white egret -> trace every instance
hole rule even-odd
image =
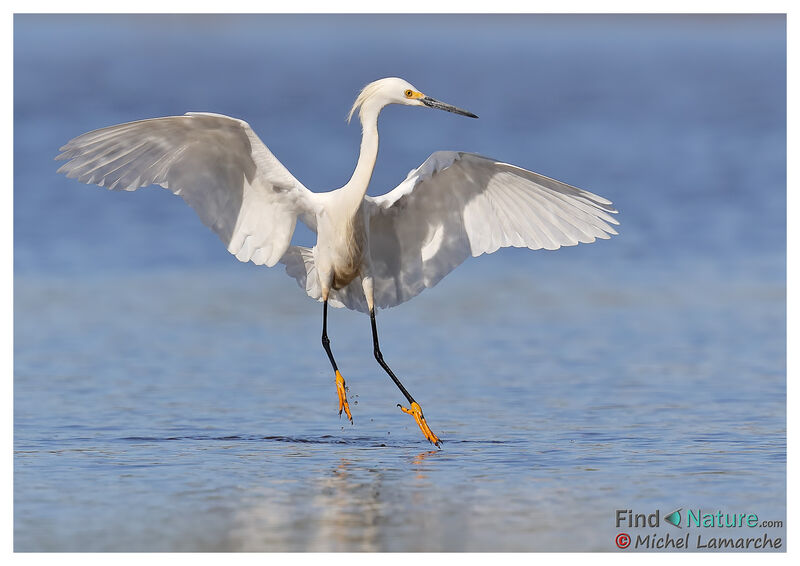
[[[364,86],[350,111],[348,122],[357,111],[363,128],[359,157],[351,178],[342,188],[323,193],[310,192],[282,165],[244,121],[218,114],[196,113],[137,121],[95,130],[76,137],[63,146],[57,158],[66,162],[58,171],[71,178],[117,190],[132,191],[155,183],[182,197],[240,261],[269,266],[281,262],[309,296],[323,303],[322,343],[335,373],[340,417],[343,409],[352,423],[344,381],[333,355],[327,333],[327,304],[370,313],[375,358],[407,399],[410,407],[398,406],[414,418],[428,441],[440,447],[440,441],[427,424],[421,408],[383,359],[378,341],[375,308],[396,306],[434,285],[469,256],[478,256],[508,246],[551,249],[608,238],[615,233],[612,202],[599,196],[527,170],[474,154],[449,151],[435,152],[394,189],[378,198],[366,195],[378,152],[378,115],[387,104],[435,108],[475,118],[474,114],[428,97],[401,78],[385,78]],[[314,248],[290,245],[298,217],[318,235]]]

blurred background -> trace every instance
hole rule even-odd
[[[679,507],[754,513],[785,524],[786,248],[786,30],[783,16],[329,15],[168,16],[18,15],[14,18],[14,298],[15,547],[16,551],[78,550],[614,550],[615,509],[667,513]],[[334,380],[319,341],[321,310],[278,268],[240,264],[181,200],[158,188],[116,194],[56,175],[58,147],[82,132],[125,121],[206,110],[245,119],[289,170],[312,191],[328,191],[347,182],[357,157],[361,128],[344,119],[361,86],[382,76],[403,76],[423,92],[479,114],[480,120],[391,106],[381,116],[381,149],[369,194],[386,193],[437,149],[480,152],[609,197],[620,211],[619,237],[553,252],[508,249],[470,261],[410,303],[378,314],[384,353],[446,446],[432,451],[413,421],[394,406],[403,399],[372,358],[368,318],[336,309],[329,320],[333,349],[350,389],[355,427],[337,418]],[[300,227],[294,242],[311,246],[314,235]]]

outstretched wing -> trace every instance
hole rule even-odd
[[[71,178],[117,190],[132,190],[153,184],[159,185],[182,197],[197,213],[205,225],[213,230],[240,261],[273,266],[283,255],[289,246],[298,216],[315,231],[315,196],[290,174],[261,141],[246,122],[219,114],[189,113],[185,115],[130,122],[89,132],[68,141],[56,158],[67,162],[57,170]]]
[[[384,308],[397,305],[432,287],[469,256],[476,256],[509,246],[552,250],[560,247],[593,242],[597,238],[606,239],[617,232],[609,225],[619,223],[610,215],[617,212],[608,200],[591,193],[521,168],[474,154],[443,151],[434,153],[416,170],[411,171],[404,182],[387,194],[364,200],[370,219],[370,246],[376,305]]]

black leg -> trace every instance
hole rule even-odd
[[[343,409],[352,425],[353,421],[346,395],[346,388],[344,379],[338,369],[337,365],[330,347],[330,340],[327,335],[327,317],[328,303],[326,299],[323,303],[323,318],[322,343],[335,373],[336,379],[337,392],[339,401],[339,415],[341,416]]]
[[[375,311],[370,309],[370,314],[374,351],[375,358],[407,399],[409,403],[415,403],[415,401],[396,376],[391,369],[385,362],[380,349],[376,323]]]
[[[385,362],[381,353],[378,339],[375,310],[371,308],[370,316],[373,339],[374,353],[375,358],[407,399],[410,404],[410,408],[406,408],[399,404],[397,405],[404,412],[413,416],[424,435],[430,442],[438,447],[441,447],[441,440],[432,432],[427,423],[419,405],[405,388],[390,368]]]
[[[334,371],[338,371],[338,368],[331,350],[330,347],[330,340],[327,335],[327,322],[328,302],[326,299],[323,303],[323,317],[322,340],[322,344],[326,352],[331,364]]]

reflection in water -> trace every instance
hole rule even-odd
[[[425,469],[422,465],[425,459],[429,457],[434,457],[440,454],[442,450],[429,450],[418,454],[413,458],[411,463],[415,466],[412,469],[416,470],[416,479],[422,479],[426,478]]]
[[[436,482],[428,475],[436,471],[429,464],[444,457],[441,450],[429,450],[393,462],[386,470],[379,469],[383,462],[375,466],[363,464],[352,458],[342,458],[336,466],[317,477],[304,480],[274,481],[256,490],[243,500],[248,503],[236,512],[229,535],[223,545],[226,549],[249,551],[325,551],[450,550],[467,547],[471,532],[483,529],[476,507],[487,505],[478,498],[463,498],[460,491],[442,486],[443,496],[433,495],[437,490]]]
[[[230,543],[236,550],[315,551],[381,551],[380,528],[385,516],[386,504],[381,500],[382,471],[357,466],[347,459],[342,459],[333,469],[308,483],[283,482],[266,486],[248,498],[252,503],[239,511],[234,520]]]
[[[414,454],[398,455],[395,448],[386,454],[356,451],[354,457],[340,458],[334,467],[306,478],[271,480],[241,498],[242,505],[234,514],[227,533],[219,544],[222,549],[248,551],[398,551],[527,550],[545,541],[553,547],[564,542],[561,533],[553,531],[548,519],[553,515],[549,482],[510,486],[484,474],[474,482],[449,480],[460,466],[493,451],[491,446],[476,444],[466,454],[455,447],[449,452],[430,450]],[[293,467],[299,454],[288,456],[284,452],[284,466]],[[498,522],[507,525],[503,532],[496,532]]]

